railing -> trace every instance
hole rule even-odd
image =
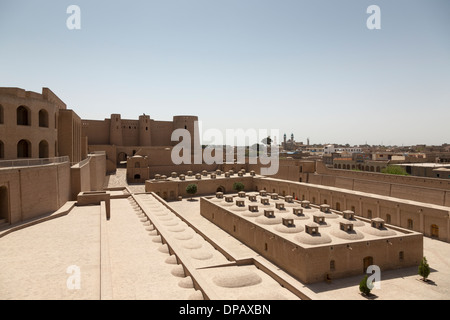
[[[88,154],[95,154],[102,155],[106,155],[106,151],[92,151]]]
[[[65,156],[61,157],[48,158],[28,159],[24,159],[6,160],[0,161],[0,168],[22,167],[40,166],[50,164],[63,163],[68,162],[70,161],[68,156]]]
[[[89,156],[88,158],[85,159],[79,162],[73,163],[71,163],[71,167],[81,167],[88,163],[90,160]]]

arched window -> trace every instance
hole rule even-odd
[[[434,238],[439,238],[439,228],[436,224],[432,224],[431,227],[431,237]]]
[[[49,146],[47,141],[43,140],[39,143],[39,158],[49,158]]]
[[[335,260],[331,260],[330,263],[330,271],[334,271],[335,269]]]
[[[46,110],[42,109],[39,112],[39,127],[44,127],[48,128],[49,126],[49,121],[48,112]]]
[[[0,105],[0,124],[3,124],[4,122],[4,116],[3,107],[4,106]]]
[[[8,198],[9,200],[8,193],[8,188],[5,186],[0,186],[0,220],[3,220],[8,221],[9,219]]]
[[[31,157],[31,143],[27,140],[20,140],[17,145],[17,158],[27,158]]]
[[[0,143],[0,159],[4,158],[4,144],[1,140]]]
[[[413,220],[412,219],[408,219],[407,222],[407,228],[409,229],[413,229]]]
[[[23,106],[19,106],[17,109],[17,125],[21,125],[30,126],[31,124],[31,120],[30,111],[27,107]]]

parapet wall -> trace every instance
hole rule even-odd
[[[441,179],[413,177],[409,176],[401,176],[378,173],[361,172],[326,168],[322,163],[318,162],[317,167],[317,173],[309,175],[308,182],[314,184],[341,188],[375,194],[428,203],[444,206],[450,206],[450,181]]]
[[[58,97],[48,88],[42,88],[42,94],[35,92],[31,91],[27,91],[23,89],[14,87],[2,87],[0,90],[0,95],[6,95],[17,98],[26,99],[31,99],[40,100],[53,103],[60,109],[66,109],[66,104]]]
[[[75,201],[79,193],[83,191],[98,191],[103,189],[104,182],[106,174],[106,154],[89,154],[88,158],[75,165],[70,168],[71,182],[71,200]]]
[[[70,164],[68,162],[37,166],[14,168],[0,169],[0,185],[6,188],[7,197],[9,201],[8,212],[3,213],[8,223],[16,223],[31,219],[44,214],[56,211],[70,199]]]
[[[349,178],[360,180],[368,180],[372,181],[396,184],[400,184],[411,185],[429,188],[446,190],[450,190],[450,181],[436,178],[431,178],[411,176],[404,176],[371,172],[334,169],[326,167],[321,161],[316,161],[316,173],[319,175],[324,175]]]

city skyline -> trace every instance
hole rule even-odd
[[[197,114],[205,129],[279,129],[280,135],[293,133],[296,140],[305,142],[308,136],[312,144],[327,143],[358,145],[414,145],[418,144],[437,145],[448,143],[449,130],[446,119],[450,118],[450,38],[449,3],[445,1],[338,1],[250,1],[140,1],[128,2],[46,1],[3,1],[0,7],[0,29],[2,57],[0,64],[0,86],[22,88],[38,92],[44,87],[50,88],[83,119],[103,119],[120,112],[123,118],[136,119],[142,113],[150,114],[153,119],[169,121],[174,114]],[[366,26],[369,5],[378,5],[381,11],[381,30],[371,30]],[[71,4],[80,7],[80,30],[70,30],[66,24],[71,15],[66,10]]]

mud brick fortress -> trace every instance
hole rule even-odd
[[[170,141],[174,129],[186,129],[195,137],[197,116],[179,115],[173,117],[173,121],[158,121],[145,114],[139,116],[137,120],[122,119],[120,114],[113,114],[105,120],[83,120],[48,88],[43,88],[41,94],[18,88],[0,88],[0,238],[14,229],[40,219],[67,214],[77,206],[98,206],[108,214],[108,219],[114,219],[110,209],[121,199],[127,198],[149,230],[155,234],[169,253],[176,256],[184,275],[194,277],[194,287],[202,292],[202,298],[215,298],[218,291],[202,276],[213,269],[197,269],[184,250],[181,241],[160,217],[159,212],[172,215],[192,229],[196,226],[174,208],[190,195],[186,193],[186,185],[194,183],[198,186],[199,208],[194,218],[211,222],[284,272],[305,284],[360,274],[372,263],[386,270],[417,266],[423,255],[423,236],[450,243],[450,181],[440,179],[397,176],[373,172],[346,171],[327,167],[320,161],[280,159],[278,173],[273,176],[261,176],[261,164],[242,163],[198,164],[175,165],[171,158],[171,151],[177,142]],[[134,193],[124,186],[115,189],[106,187],[105,180],[119,169],[126,170],[127,183],[143,185],[143,192]],[[204,238],[229,261],[233,258],[217,243],[203,234]],[[263,263],[257,259],[244,259],[234,263],[262,267]],[[246,189],[239,193],[232,189],[235,182],[242,182]],[[282,279],[275,270],[268,267],[263,269],[275,279]],[[290,288],[296,295],[305,298],[296,288]],[[204,251],[200,261],[209,259]],[[282,283],[284,288],[290,286],[287,280]]]

